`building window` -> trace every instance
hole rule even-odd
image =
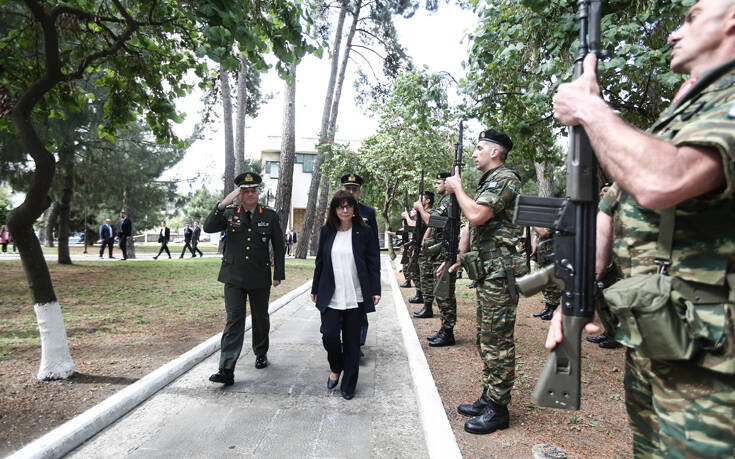
[[[265,170],[267,174],[269,174],[271,178],[276,179],[280,178],[279,177],[279,169],[280,163],[276,161],[267,161]]]
[[[304,173],[312,173],[314,170],[314,165],[316,157],[316,154],[298,154],[298,152],[295,156],[295,163],[302,164],[302,169]]]

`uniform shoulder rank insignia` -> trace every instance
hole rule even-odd
[[[493,189],[497,188],[498,184],[498,182],[496,181],[491,181],[493,182],[489,182],[486,186],[486,189]]]
[[[735,118],[735,103],[733,103],[728,112],[727,115],[728,118],[733,119]]]

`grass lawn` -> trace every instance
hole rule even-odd
[[[152,242],[147,243],[136,243],[135,248],[136,252],[147,253],[158,253],[161,244]],[[198,247],[202,252],[209,253],[213,253],[217,252],[217,244],[210,242],[199,242]],[[83,244],[74,243],[69,245],[71,255],[79,255],[83,253],[84,248]],[[169,243],[168,246],[172,254],[180,254],[184,246],[184,243]],[[43,254],[58,254],[58,243],[53,247],[42,246]],[[94,245],[89,245],[87,249],[89,254],[98,254],[100,246],[98,243]],[[114,257],[121,257],[121,251],[119,247],[119,243],[115,241],[113,253]],[[189,250],[184,256],[190,256]],[[107,256],[107,251],[104,255]]]
[[[216,280],[221,262],[219,258],[188,259],[171,261],[140,261],[128,264],[118,263],[78,262],[70,266],[50,262],[49,266],[56,293],[62,308],[69,341],[81,340],[90,335],[127,334],[169,329],[204,322],[215,322],[220,329],[224,324],[223,285]],[[19,261],[5,261],[0,264],[0,342],[0,360],[8,357],[14,350],[39,348],[40,341],[26,281]],[[309,280],[313,273],[313,260],[286,259],[286,281],[278,287],[271,289],[271,301]]]

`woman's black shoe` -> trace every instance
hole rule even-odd
[[[327,388],[330,390],[334,389],[337,385],[339,381],[340,377],[339,374],[336,380],[332,380],[332,379],[328,377]]]
[[[350,394],[343,392],[342,393],[343,398],[347,400],[351,400],[354,396],[354,394]]]

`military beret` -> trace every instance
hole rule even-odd
[[[248,188],[257,187],[262,181],[261,177],[257,173],[251,172],[247,172],[237,176],[234,181],[235,185],[239,186],[241,188]]]
[[[355,185],[360,186],[363,184],[363,180],[361,176],[357,174],[351,173],[342,175],[340,181],[342,185]]]
[[[439,172],[436,176],[437,179],[445,179],[451,176],[451,173],[447,172]]]
[[[434,193],[432,191],[426,190],[428,191],[424,191],[424,197],[428,198],[433,200],[434,198]]]
[[[495,143],[502,146],[509,152],[513,148],[513,143],[509,137],[509,136],[504,133],[497,131],[493,129],[488,129],[479,133],[479,137],[478,141],[487,141]]]

